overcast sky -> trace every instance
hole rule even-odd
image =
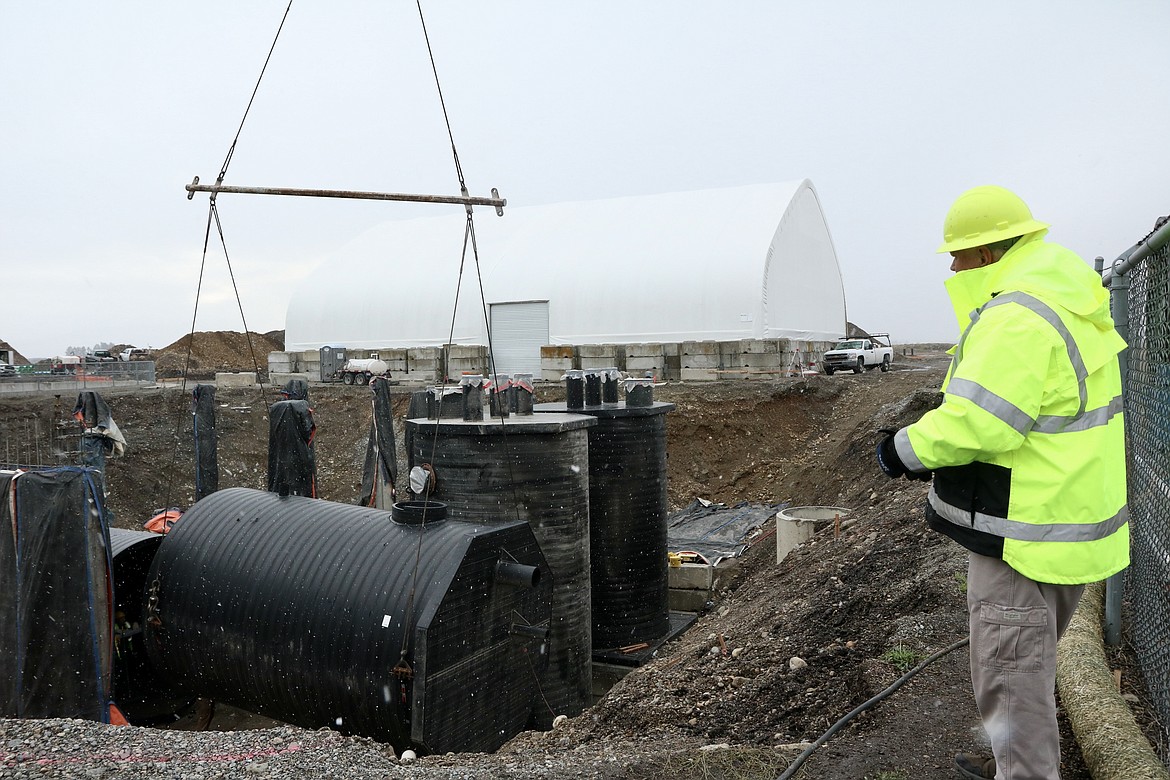
[[[1170,211],[1170,102],[1164,96],[1170,69],[1170,4],[1162,0],[811,2],[450,0],[422,5],[463,169],[473,195],[495,188],[515,206],[810,178],[818,191],[843,271],[849,319],[868,329],[892,332],[895,342],[953,339],[957,333],[942,287],[950,258],[934,254],[949,202],[969,186],[994,182],[1015,189],[1052,228],[1049,237],[1086,257],[1116,257]],[[103,341],[163,347],[191,330],[208,208],[205,193],[189,201],[183,188],[195,175],[210,183],[218,174],[287,3],[283,0],[160,2],[0,2],[0,257],[3,261],[0,337],[32,359]],[[226,184],[456,194],[457,181],[414,2],[299,1],[294,4],[231,162]],[[224,195],[218,206],[247,325],[257,331],[282,329],[290,292],[329,252],[375,224],[460,207]],[[208,254],[195,329],[244,330],[218,242]],[[409,295],[401,272],[355,282],[354,295]]]

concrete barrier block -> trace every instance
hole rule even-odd
[[[707,590],[685,589],[668,589],[668,605],[670,610],[685,612],[698,613],[705,609],[711,593]]]
[[[599,345],[580,345],[578,348],[578,353],[582,358],[597,359],[613,358],[616,354],[617,350],[617,345],[611,344],[601,344]]]
[[[293,355],[285,352],[269,352],[267,358],[267,365],[269,373],[288,373],[294,371],[295,361]]]
[[[719,369],[723,364],[723,359],[719,354],[701,353],[686,355],[681,356],[681,369]]]
[[[712,369],[702,369],[680,368],[680,379],[683,381],[715,381],[720,378],[718,372]]]
[[[668,571],[668,587],[672,589],[698,589],[709,590],[714,580],[713,567],[706,564],[696,563],[684,563],[679,566],[669,566]]]
[[[247,387],[252,387],[257,385],[257,379],[255,371],[251,372],[217,372],[215,376],[215,383],[218,388]]]
[[[643,376],[647,370],[656,375],[662,374],[665,363],[661,355],[657,357],[649,356],[636,358],[627,357],[626,366],[626,372],[633,376]]]
[[[659,343],[639,343],[625,345],[625,352],[627,361],[637,358],[640,359],[649,357],[654,358],[660,358],[666,354],[666,345]]]
[[[438,347],[412,347],[407,350],[409,357],[411,361],[434,360],[438,360],[441,356],[441,349]]]
[[[680,354],[685,357],[695,355],[718,355],[720,352],[719,343],[711,341],[683,341],[680,346]]]
[[[738,365],[746,368],[779,370],[786,367],[785,359],[785,355],[777,353],[746,353],[738,356],[739,358]]]
[[[575,355],[576,348],[572,346],[560,345],[545,345],[540,348],[542,361],[546,359],[553,360],[567,360],[571,362]]]
[[[270,369],[269,378],[269,384],[276,388],[280,388],[287,384],[290,380],[297,379],[309,382],[317,378],[302,372],[275,372]]]

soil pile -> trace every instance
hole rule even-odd
[[[234,371],[267,371],[268,352],[284,350],[284,331],[274,331],[263,333],[241,333],[226,331],[213,331],[185,335],[174,343],[155,351],[154,357],[157,375],[161,377],[181,377],[186,366],[189,378],[212,378],[215,372]]]

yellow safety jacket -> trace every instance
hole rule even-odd
[[[935,472],[926,512],[929,525],[978,553],[999,557],[1022,574],[1040,583],[1075,584],[1097,581],[1124,569],[1130,560],[1123,417],[1118,354],[1125,346],[1109,315],[1109,300],[1099,278],[1073,251],[1042,240],[1047,230],[1025,236],[995,264],[955,274],[947,284],[963,330],[943,387],[944,403],[895,435],[894,444],[901,461],[911,470]]]

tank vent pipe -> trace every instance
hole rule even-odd
[[[566,407],[569,409],[583,409],[585,402],[585,395],[584,382],[585,372],[580,369],[570,369],[565,372],[566,390]]]
[[[610,367],[602,370],[602,376],[601,399],[604,404],[614,405],[619,402],[619,395],[618,386],[620,374],[619,370],[615,367]]]
[[[540,571],[538,567],[521,564],[511,561],[501,561],[497,563],[495,571],[495,579],[498,583],[523,587],[536,587],[540,581]]]
[[[588,406],[597,406],[601,404],[601,373],[595,369],[590,369],[585,372],[585,404]]]

